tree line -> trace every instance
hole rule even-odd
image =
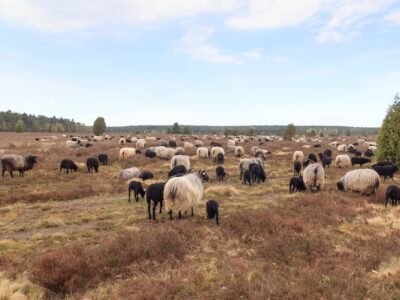
[[[84,125],[84,124],[67,119],[64,118],[48,117],[41,115],[36,116],[31,114],[21,113],[17,113],[9,110],[5,112],[0,112],[0,131],[7,132],[22,132],[26,131],[33,132],[88,132],[92,129]]]

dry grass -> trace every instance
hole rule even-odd
[[[62,138],[52,143],[36,143],[33,138],[41,134],[16,134],[0,133],[0,149],[6,153],[36,154],[40,157],[38,166],[23,178],[4,178],[0,187],[0,269],[4,271],[0,277],[0,298],[32,299],[66,297],[82,299],[237,299],[399,299],[400,275],[399,271],[400,243],[399,221],[400,208],[383,207],[384,191],[388,183],[382,186],[377,196],[367,197],[337,191],[335,183],[347,170],[332,168],[326,170],[326,185],[321,193],[288,194],[288,182],[292,174],[291,152],[282,152],[283,147],[302,150],[306,155],[319,152],[290,143],[269,143],[262,146],[272,152],[266,162],[268,182],[250,187],[242,185],[238,177],[238,159],[229,153],[223,165],[228,175],[224,184],[215,179],[215,165],[210,159],[192,159],[193,168],[206,168],[211,180],[206,183],[204,201],[195,211],[195,217],[184,216],[184,221],[170,220],[165,213],[160,214],[156,222],[147,220],[147,208],[144,200],[127,204],[127,183],[116,181],[119,169],[135,166],[154,173],[154,180],[143,182],[143,186],[166,179],[169,166],[168,162],[157,159],[148,159],[140,155],[129,161],[118,161],[118,147],[116,140],[95,144],[94,148],[73,150],[64,148]],[[67,175],[58,173],[59,160],[68,157],[83,164],[87,157],[103,152],[110,155],[110,166],[101,166],[98,174],[89,174],[82,168],[76,173]],[[219,227],[205,218],[204,203],[211,197],[220,203],[221,223]],[[257,143],[244,143],[246,154]],[[326,139],[323,149],[328,148]]]

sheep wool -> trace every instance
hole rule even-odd
[[[139,177],[141,173],[139,169],[135,167],[131,167],[133,168],[124,169],[120,171],[118,175],[118,179],[121,181],[125,181],[129,180],[133,178],[137,178]]]
[[[119,144],[122,145],[126,144],[126,139],[124,138],[120,138],[119,140]]]
[[[209,156],[209,154],[208,156],[209,152],[208,148],[205,147],[201,147],[197,149],[197,156],[200,158],[208,158]]]
[[[325,173],[323,168],[322,165],[321,165],[317,163],[316,163],[308,165],[304,170],[303,173],[303,180],[307,188],[311,189],[316,188],[318,191],[323,188],[325,180]]]
[[[336,167],[341,168],[351,167],[352,166],[351,159],[348,155],[338,155],[335,160],[336,166]]]
[[[191,165],[190,161],[189,156],[185,155],[174,155],[176,156],[172,157],[170,165],[170,169],[172,169],[176,166],[180,165],[184,166],[188,171],[190,169]]]
[[[121,148],[121,149],[119,153],[119,158],[122,159],[128,159],[136,155],[136,149],[134,148]]]
[[[297,161],[301,163],[303,163],[304,159],[304,153],[301,151],[295,151],[293,155],[293,162],[297,162]]]
[[[341,183],[343,190],[346,191],[359,192],[368,195],[375,194],[380,184],[379,174],[375,171],[370,169],[356,169],[358,170],[353,170],[346,173],[340,180],[338,184]]]
[[[188,211],[191,207],[196,207],[200,202],[202,198],[204,189],[202,182],[198,175],[194,174],[189,174],[179,177],[175,177],[168,180],[165,186],[164,193],[164,198],[165,210],[168,212],[174,210],[180,212]]]
[[[337,150],[340,152],[347,152],[347,145],[343,144],[337,146]]]
[[[237,146],[239,147],[236,147],[234,151],[235,151],[235,155],[236,157],[240,157],[244,156],[244,148],[241,146]]]
[[[216,158],[216,156],[220,153],[224,155],[225,155],[225,152],[223,148],[221,147],[213,147],[211,150],[211,154],[212,158]]]

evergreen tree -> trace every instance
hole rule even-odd
[[[101,135],[105,132],[106,128],[106,124],[104,118],[102,117],[98,117],[95,121],[93,125],[93,132],[96,136],[100,136]]]
[[[21,133],[25,131],[25,124],[23,120],[21,119],[16,123],[15,130],[16,132]]]
[[[283,138],[286,140],[289,140],[295,136],[296,132],[296,128],[294,124],[290,124],[286,127]]]
[[[172,133],[177,134],[181,134],[182,132],[180,125],[176,122],[175,122],[172,127]]]

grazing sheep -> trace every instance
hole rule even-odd
[[[121,148],[119,154],[119,158],[122,159],[128,159],[134,157],[136,154],[136,149],[134,148],[128,148],[124,147],[126,148]]]
[[[374,169],[379,175],[380,176],[384,177],[384,183],[388,177],[394,180],[394,173],[396,173],[399,169],[397,165],[388,165],[386,166],[377,166],[373,167],[373,171]]]
[[[300,176],[301,174],[302,164],[298,161],[297,160],[294,164],[293,168],[294,172],[294,176]]]
[[[266,155],[268,154],[268,150],[260,149],[262,148],[257,148],[255,151],[253,156],[257,158],[261,158],[262,160],[266,160]]]
[[[203,195],[203,189],[204,191],[202,180],[207,181],[209,178],[205,170],[199,170],[180,177],[174,177],[168,180],[165,186],[164,192],[164,196],[165,208],[170,214],[170,219],[172,219],[172,211],[177,209],[178,213],[178,217],[180,220],[182,211],[187,211],[190,207],[192,211],[191,215],[193,216],[193,210],[199,203]]]
[[[196,147],[191,143],[189,142],[184,142],[183,147],[185,149],[192,149]]]
[[[331,149],[328,149],[324,150],[322,154],[325,156],[327,156],[332,157],[333,153]]]
[[[311,164],[304,169],[303,174],[303,179],[305,184],[307,188],[313,190],[315,187],[317,191],[320,191],[323,187],[325,179],[325,173],[323,168],[322,165],[321,165],[317,163],[313,163],[315,164]]]
[[[373,165],[372,164],[372,168],[376,167],[377,166],[389,166],[394,165],[394,163],[389,161],[381,161],[383,162],[379,162]]]
[[[177,146],[177,144],[175,140],[170,140],[168,143],[168,147],[171,148],[176,148]]]
[[[325,155],[321,153],[318,154],[318,155],[322,164],[323,168],[325,168],[327,166],[329,168],[332,162],[332,158],[329,156]]]
[[[165,139],[161,139],[157,141],[157,146],[161,146],[168,147],[169,145],[168,141],[164,140]]]
[[[200,140],[195,140],[194,145],[197,147],[201,147],[205,144]]]
[[[170,165],[170,169],[172,169],[176,166],[181,165],[185,167],[188,171],[190,169],[191,165],[189,156],[183,155],[175,155],[171,160]]]
[[[129,183],[128,192],[129,196],[128,197],[128,201],[130,204],[131,194],[131,190],[135,191],[134,192],[134,196],[137,203],[139,200],[139,194],[143,199],[145,195],[145,192],[141,183],[136,181],[132,181]]]
[[[99,162],[97,158],[91,157],[87,159],[86,164],[88,172],[91,173],[94,171],[97,173],[99,169]]]
[[[315,163],[317,162],[317,156],[316,158],[315,154],[311,153],[310,155],[309,153],[308,160],[309,160]]]
[[[205,147],[201,147],[197,149],[197,156],[200,158],[208,158],[209,156],[209,149]]]
[[[80,146],[80,141],[78,140],[76,141],[68,140],[65,142],[67,147],[70,148],[76,148]]]
[[[107,165],[108,163],[108,155],[106,154],[100,154],[98,155],[98,159],[103,165]]]
[[[260,165],[264,170],[264,164],[262,159],[258,158],[243,158],[245,159],[241,159],[239,163],[239,169],[240,179],[242,179],[242,177],[243,173],[247,170],[249,170],[250,164],[254,163]]]
[[[215,159],[215,162],[218,164],[223,164],[224,162],[224,155],[222,153],[218,153]]]
[[[103,141],[104,137],[102,136],[93,136],[93,141],[97,142],[102,141]]]
[[[119,144],[121,145],[125,145],[127,142],[125,138],[121,137],[119,140]]]
[[[353,157],[352,156],[351,161],[352,166],[356,165],[360,165],[361,168],[364,164],[368,163],[371,163],[371,159],[366,158],[362,157]]]
[[[66,169],[66,173],[68,174],[70,170],[76,172],[78,169],[78,167],[72,160],[68,159],[63,159],[60,163],[60,174],[62,171],[62,169]]]
[[[157,140],[157,138],[155,137],[150,136],[146,136],[145,140],[146,138],[146,141],[152,141],[152,142]]]
[[[299,161],[299,162],[303,163],[304,159],[304,153],[301,151],[295,151],[293,155],[293,162]]]
[[[121,170],[118,175],[118,179],[121,181],[125,181],[129,180],[133,178],[139,178],[141,172],[138,168],[134,167],[130,168],[129,168]]]
[[[370,158],[374,156],[374,152],[370,149],[367,149],[365,152],[364,156],[365,154],[365,156]]]
[[[143,180],[144,181],[151,179],[154,177],[153,173],[152,173],[148,171],[142,171],[140,175],[139,174],[139,178]]]
[[[211,152],[211,157],[215,160],[218,154],[221,153],[223,155],[225,155],[225,152],[223,148],[221,147],[212,147]]]
[[[152,158],[156,157],[157,153],[156,155],[156,152],[152,151],[148,149],[148,150],[145,151],[145,157]]]
[[[343,144],[337,146],[337,151],[340,152],[347,152],[347,145]]]
[[[264,169],[259,165],[255,163],[251,163],[253,164],[250,164],[249,169],[252,175],[252,180],[253,184],[257,179],[257,183],[260,183],[260,181],[265,182],[266,178],[266,175]]]
[[[184,155],[185,153],[185,149],[182,147],[177,147],[175,150],[175,155]]]
[[[360,192],[364,195],[368,195],[375,194],[380,185],[378,173],[373,170],[369,169],[359,169],[357,170],[353,170],[348,172],[337,182],[337,186],[338,190],[345,191]]]
[[[240,157],[244,156],[245,152],[243,147],[241,146],[237,146],[234,151],[236,157]]]
[[[187,173],[188,171],[185,166],[182,165],[178,165],[176,166],[170,170],[168,174],[168,178],[179,175],[183,175]]]
[[[207,218],[210,219],[216,218],[216,223],[218,227],[219,225],[219,205],[217,201],[213,200],[209,200],[206,204],[206,208]]]
[[[294,176],[296,177],[292,177],[289,184],[289,190],[290,194],[298,192],[306,191],[307,189],[302,176]]]
[[[251,171],[250,170],[246,170],[243,174],[243,179],[242,184],[245,185],[248,183],[251,187],[252,183],[252,178],[253,176]]]
[[[222,166],[218,166],[217,168],[216,166],[216,175],[219,181],[223,181],[226,175],[224,168]]]
[[[176,151],[175,149],[165,147],[161,146],[159,147],[155,147],[155,151],[158,158],[168,160],[172,158],[175,155]]]
[[[347,155],[338,155],[335,160],[336,167],[340,168],[344,168],[352,166],[351,165],[351,158]]]
[[[15,177],[13,175],[13,171],[19,171],[20,173],[20,177],[24,177],[24,172],[33,169],[34,165],[37,164],[37,156],[28,156],[24,157],[19,155],[13,154],[7,154],[2,157],[1,161],[2,171],[2,178],[7,170],[9,172],[11,177]]]
[[[155,220],[156,218],[155,212],[157,204],[160,203],[160,208],[159,212],[161,215],[162,211],[164,198],[164,194],[165,182],[160,182],[162,183],[155,183],[148,186],[146,192],[146,198],[147,202],[149,219],[151,220],[151,219]],[[151,201],[153,201],[153,215],[152,217],[150,209],[151,203]]]
[[[395,204],[397,207],[399,200],[400,202],[400,189],[399,187],[394,185],[389,185],[386,192],[386,199],[385,206],[386,208],[389,201],[390,201],[393,207]]]
[[[140,150],[144,149],[145,145],[146,144],[142,141],[137,141],[135,146],[136,148],[136,150]]]

